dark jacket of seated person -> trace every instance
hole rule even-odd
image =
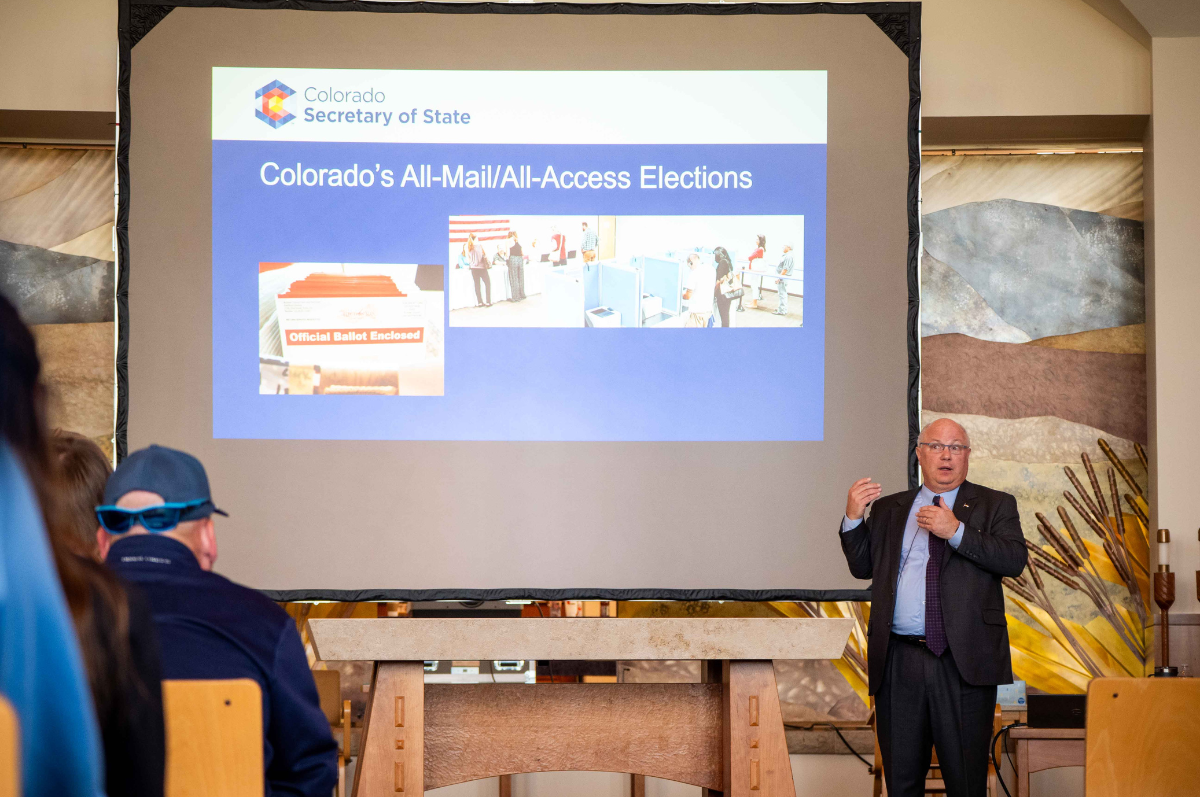
[[[264,742],[265,794],[328,797],[337,782],[337,750],[293,619],[267,597],[211,571],[217,552],[212,513],[223,513],[213,505],[203,467],[193,456],[153,445],[128,456],[110,477],[105,492],[105,505],[97,509],[102,525],[97,538],[108,565],[121,577],[138,585],[147,597],[158,631],[163,679],[252,679],[259,684],[262,695]],[[155,533],[148,533],[143,524],[155,526]]]
[[[138,534],[120,540],[111,546],[106,561],[120,576],[139,585],[149,600],[160,642],[163,679],[254,679],[262,689],[265,767],[267,794],[329,795],[337,782],[336,748],[326,716],[320,708],[316,688],[299,635],[291,618],[278,606],[258,592],[236,584],[218,574],[202,570],[195,556],[182,542],[160,535]]]

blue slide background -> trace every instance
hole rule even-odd
[[[826,190],[826,145],[434,145],[213,141],[213,433],[215,438],[402,440],[657,441],[803,441],[823,438]],[[444,397],[276,396],[258,394],[258,262],[445,263],[449,215],[801,215],[805,216],[803,327],[764,329],[630,329],[455,328],[446,323]],[[443,165],[528,164],[539,178],[549,163],[560,170],[629,171],[630,189],[467,189],[399,187],[407,163],[430,164],[438,177]],[[263,185],[258,172],[265,161],[319,168],[380,167],[394,171],[396,187],[345,188]],[[661,164],[664,170],[750,170],[754,175],[752,189],[639,189],[640,165]]]

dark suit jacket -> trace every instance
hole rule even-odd
[[[1001,577],[1019,577],[1028,559],[1014,496],[966,481],[960,486],[953,511],[966,528],[958,550],[946,545],[941,571],[942,609],[948,643],[962,678],[972,685],[1007,684],[1013,680]],[[838,535],[853,577],[873,580],[868,640],[869,693],[875,695],[882,683],[894,611],[894,601],[905,525],[918,489],[885,496],[875,502],[869,517],[853,530]]]

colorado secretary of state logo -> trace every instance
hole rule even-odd
[[[256,101],[255,116],[259,119],[276,129],[294,119],[294,115],[286,110],[283,104],[284,100],[296,93],[280,81],[275,80],[256,91],[255,97],[257,101],[261,101],[261,108]]]

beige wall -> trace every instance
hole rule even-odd
[[[923,116],[1004,116],[1150,114],[1150,53],[1143,46],[1082,0],[923,0]]]
[[[1200,611],[1196,596],[1195,570],[1200,569],[1200,542],[1197,538],[1200,514],[1196,499],[1195,464],[1200,445],[1200,223],[1200,152],[1197,132],[1200,128],[1200,38],[1155,38],[1153,42],[1154,95],[1155,113],[1152,120],[1153,150],[1149,170],[1153,183],[1153,202],[1148,215],[1149,308],[1151,329],[1151,454],[1157,461],[1152,505],[1157,511],[1156,526],[1172,529],[1171,562],[1176,575],[1176,602],[1171,611],[1183,613]]]
[[[924,0],[924,115],[929,116],[1000,116],[1148,114],[1150,106],[1150,52],[1082,0]],[[116,43],[116,0],[0,0],[0,73],[10,78],[0,83],[0,109],[102,111],[115,109]]]
[[[117,59],[117,0],[0,0],[0,76],[0,109],[90,111],[113,111],[115,106]]]

